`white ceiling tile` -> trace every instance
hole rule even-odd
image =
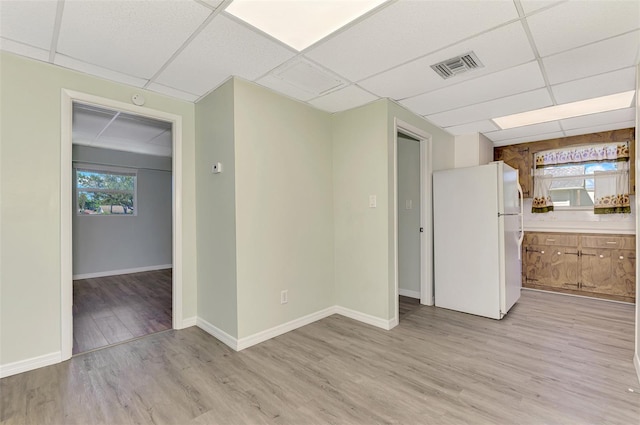
[[[17,1],[12,1],[2,0],[0,3],[0,36],[32,46],[43,49],[50,50],[53,37],[54,28],[58,2],[54,0],[27,1],[23,0]]]
[[[277,78],[279,78],[300,89],[313,93],[317,96],[336,89],[347,84],[347,82],[338,76],[302,58],[297,58],[272,71],[270,74]]]
[[[455,136],[476,133],[483,133],[498,130],[498,128],[492,121],[488,120],[481,121],[465,124],[457,126],[453,126],[444,128],[446,131]]]
[[[58,52],[82,61],[138,77],[149,78],[153,76],[212,12],[211,9],[192,1],[66,1],[58,43]]]
[[[552,105],[550,97],[546,89],[539,89],[533,91],[460,108],[455,110],[440,113],[426,116],[430,121],[441,127],[449,127],[502,116],[536,109]]]
[[[308,51],[306,55],[350,80],[355,81],[385,70],[497,26],[518,17],[514,4],[506,1],[415,1],[407,0],[394,3],[315,47]]]
[[[57,65],[103,78],[137,87],[142,87],[146,84],[148,80],[131,76],[80,61],[60,54],[56,54],[53,62]]]
[[[149,90],[170,96],[176,98],[191,102],[193,102],[199,98],[199,96],[169,87],[156,83],[152,83],[145,87]]]
[[[159,135],[155,138],[149,141],[150,144],[156,145],[169,148],[170,150],[172,147],[173,140],[172,136],[172,132],[169,130],[165,130],[164,132]]]
[[[565,137],[565,133],[561,131],[557,132],[538,134],[530,136],[526,136],[510,139],[499,141],[494,141],[494,147],[511,145],[516,144],[545,140],[560,138]],[[490,138],[487,134],[486,136],[491,140],[491,136]]]
[[[635,89],[635,84],[636,72],[634,67],[630,67],[624,69],[595,76],[568,82],[552,86],[551,88],[555,98],[559,104],[566,103],[619,93]]]
[[[578,47],[640,28],[640,1],[595,1],[571,0],[527,18],[534,41],[542,57]]]
[[[121,115],[109,125],[105,131],[100,136],[98,140],[105,140],[123,143],[149,143],[166,131],[166,123],[157,123],[144,122],[142,123],[135,119],[131,119],[125,116]]]
[[[535,11],[552,5],[561,3],[561,1],[555,0],[519,0],[522,6],[525,13],[529,14]]]
[[[635,107],[631,107],[623,109],[584,116],[561,120],[562,127],[566,130],[571,130],[579,128],[591,127],[603,125],[608,125],[635,120],[636,111]]]
[[[562,129],[557,121],[550,122],[532,125],[496,131],[488,133],[482,133],[494,142],[499,141],[533,136],[540,134],[553,133],[562,131]]]
[[[220,5],[222,2],[222,0],[199,0],[200,2],[205,4],[213,9],[215,9],[220,6]]]
[[[318,96],[317,94],[311,93],[293,85],[282,79],[269,74],[256,81],[256,83],[280,93],[301,101],[307,101]]]
[[[364,88],[382,97],[401,99],[455,84],[530,61],[535,58],[526,35],[519,21],[483,34],[409,63],[399,67],[374,76],[359,83]],[[445,80],[429,67],[433,64],[470,51],[474,51],[485,67]]]
[[[317,108],[325,110],[329,112],[338,112],[357,107],[378,99],[377,97],[354,85],[344,88],[333,92],[310,101],[309,103]]]
[[[467,105],[479,103],[544,87],[545,83],[537,61],[529,63],[474,79],[465,81],[461,83],[404,100],[401,103],[419,115],[429,115],[448,110],[459,108]]]
[[[116,115],[115,111],[87,107],[83,106],[74,106],[73,111],[73,124],[72,139],[74,144],[83,144],[87,145],[93,143],[101,131],[105,129]]]
[[[565,132],[567,136],[572,136],[586,134],[596,133],[606,131],[610,131],[620,129],[633,128],[635,125],[635,119],[634,120],[616,123],[601,125],[597,126],[585,127],[577,129],[566,130]]]
[[[294,56],[292,51],[273,41],[222,15],[217,15],[207,26],[158,77],[156,82],[184,91],[201,95],[206,93],[233,75],[250,80],[254,80]]]
[[[543,61],[550,83],[557,84],[577,79],[600,74],[628,67],[635,65],[640,49],[640,30],[597,43],[556,55],[544,58]]]
[[[35,47],[10,40],[2,38],[0,38],[0,50],[10,52],[19,55],[42,61],[48,61],[49,57],[49,51]]]

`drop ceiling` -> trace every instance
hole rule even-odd
[[[464,1],[406,0],[388,1],[352,23],[299,52],[225,12],[230,0],[106,1],[55,0],[43,1],[0,0],[0,49],[195,103],[232,76],[238,76],[330,113],[357,107],[382,97],[388,97],[454,135],[481,132],[497,146],[636,126],[634,106],[625,109],[507,130],[498,129],[491,118],[635,89],[635,68],[640,62],[640,2],[636,0],[554,1],[524,0],[478,0]],[[444,79],[431,69],[431,65],[473,51],[484,67]]]
[[[73,108],[73,119],[72,138],[74,144],[147,154],[151,155],[171,157],[172,153],[172,123],[152,119],[131,114],[84,104],[74,103]]]

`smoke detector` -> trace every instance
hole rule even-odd
[[[434,71],[440,75],[444,80],[455,76],[459,74],[474,70],[475,69],[484,67],[474,52],[468,52],[468,53],[448,59],[430,66]]]

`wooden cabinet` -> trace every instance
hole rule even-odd
[[[631,302],[635,302],[635,235],[589,235],[545,232],[526,232],[523,244],[523,286],[527,287]]]

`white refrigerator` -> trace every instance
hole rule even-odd
[[[433,172],[434,274],[435,306],[495,319],[502,319],[519,298],[521,289],[521,246],[523,238],[523,214],[522,191],[518,182],[518,171],[500,161],[484,165]]]

